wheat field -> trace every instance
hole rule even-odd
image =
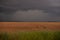
[[[0,31],[3,32],[12,32],[25,31],[46,31],[44,30],[49,31],[59,31],[60,29],[60,22],[0,22]]]

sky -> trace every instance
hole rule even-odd
[[[0,19],[1,23],[3,21],[23,21],[23,22],[27,21],[31,22],[32,21],[60,21],[60,0],[0,0]]]

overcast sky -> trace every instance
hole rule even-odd
[[[60,21],[60,0],[0,0],[0,21]]]

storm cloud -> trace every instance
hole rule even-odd
[[[60,0],[0,0],[0,21],[60,21]]]

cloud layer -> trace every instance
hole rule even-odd
[[[60,21],[60,0],[0,0],[0,21]]]

